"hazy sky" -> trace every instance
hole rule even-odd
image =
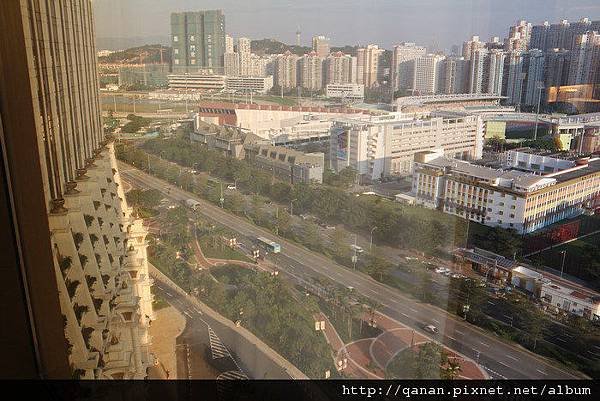
[[[329,36],[334,45],[375,43],[388,48],[401,41],[412,41],[425,45],[435,44],[442,49],[460,43],[473,34],[477,34],[486,39],[491,36],[505,37],[510,25],[523,18],[536,24],[545,20],[555,22],[565,18],[572,21],[585,17],[600,19],[600,1],[595,0],[352,0],[135,0],[94,0],[97,37],[162,37],[170,35],[169,16],[171,12],[221,8],[225,11],[227,33],[235,37],[246,36],[253,39],[272,38],[288,43],[295,43],[295,32],[298,26],[302,32],[302,43],[308,45],[313,35],[322,34]]]

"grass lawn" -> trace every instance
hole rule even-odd
[[[269,102],[281,105],[288,106],[293,106],[297,105],[297,102],[295,97],[285,96],[282,98],[279,96],[255,96],[254,99],[266,102]]]
[[[242,253],[235,249],[232,249],[224,244],[220,239],[216,241],[216,247],[211,237],[207,236],[203,236],[199,238],[200,246],[206,258],[211,258],[220,259],[237,260],[247,262],[252,262],[254,261],[247,257]]]

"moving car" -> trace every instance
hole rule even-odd
[[[438,328],[436,326],[432,325],[426,325],[423,329],[428,332],[432,333],[433,334],[438,334],[439,332]]]

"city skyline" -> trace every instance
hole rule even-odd
[[[484,39],[494,36],[506,37],[508,33],[506,29],[522,18],[535,24],[545,21],[557,22],[563,19],[575,21],[585,17],[592,19],[600,19],[600,6],[593,1],[534,1],[523,4],[515,0],[499,3],[485,0],[455,1],[430,0],[426,2],[409,1],[402,4],[386,0],[378,1],[374,4],[351,0],[350,4],[338,0],[321,3],[310,1],[299,3],[289,1],[276,3],[271,0],[260,0],[251,4],[239,4],[235,1],[205,1],[199,4],[189,0],[178,0],[167,2],[160,0],[151,0],[142,7],[139,0],[133,0],[125,4],[116,0],[99,0],[94,3],[96,19],[96,30],[98,39],[115,38],[139,38],[144,37],[167,40],[169,33],[169,13],[201,9],[222,9],[226,16],[227,33],[233,37],[245,36],[253,39],[272,38],[290,44],[295,43],[297,27],[301,27],[301,45],[310,46],[312,36],[323,35],[331,38],[331,46],[377,44],[388,49],[401,41],[415,42],[436,50],[447,50],[473,35],[478,35]],[[429,27],[436,27],[435,32]]]

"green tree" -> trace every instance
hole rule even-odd
[[[429,342],[420,346],[415,361],[415,365],[413,368],[416,379],[439,379],[441,375],[440,373],[441,367],[447,364],[448,360],[447,352],[437,343]]]
[[[371,256],[367,267],[367,271],[370,276],[383,283],[383,277],[388,275],[392,267],[388,261],[381,257],[377,256]]]
[[[547,324],[547,321],[542,311],[540,311],[537,307],[527,308],[526,320],[525,318],[524,323],[524,328],[527,334],[528,339],[531,345],[533,350],[535,351],[538,341],[543,337],[543,333],[545,328]]]

